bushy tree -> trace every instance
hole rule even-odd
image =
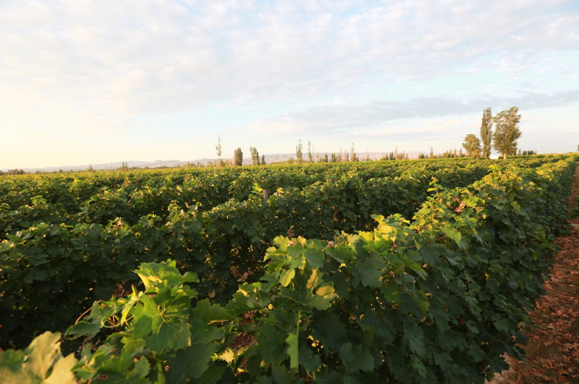
[[[492,116],[491,109],[490,107],[483,111],[483,115],[481,125],[480,132],[482,143],[482,155],[485,159],[490,157],[492,136],[493,119]]]
[[[516,154],[517,148],[517,141],[522,134],[518,126],[522,115],[518,114],[518,107],[513,107],[508,110],[502,111],[493,118],[495,125],[495,131],[492,136],[493,140],[493,145],[496,150],[503,155],[503,158],[506,159],[508,155]]]
[[[462,147],[466,150],[467,154],[467,156],[472,157],[476,157],[478,158],[480,152],[481,146],[481,141],[473,134],[468,134],[465,138],[464,143],[463,141]]]
[[[237,166],[242,166],[243,162],[243,153],[240,147],[234,150],[234,165]]]

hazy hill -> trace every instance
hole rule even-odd
[[[197,164],[206,165],[212,161],[216,161],[217,159],[202,158],[198,159],[185,161],[177,160],[158,160],[151,162],[130,160],[126,162],[129,167],[145,168],[174,167],[182,166],[188,164]],[[89,168],[90,164],[82,165],[70,165],[28,168],[21,168],[28,173],[32,173],[38,171],[43,172],[74,171],[83,171]],[[291,154],[277,154],[265,155],[265,160],[267,164],[287,161],[291,158],[295,158],[295,153]],[[117,161],[108,163],[92,164],[93,169],[98,170],[120,169],[122,165],[123,161]],[[378,160],[385,156],[388,152],[375,152],[371,153],[357,153],[357,156],[362,159],[366,159],[367,155],[372,160]],[[251,158],[244,158],[243,164],[251,165]],[[410,159],[418,157],[418,153],[413,153],[409,154]],[[307,153],[303,156],[307,158]],[[8,169],[2,169],[4,172]]]

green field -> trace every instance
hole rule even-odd
[[[89,345],[63,372],[73,370],[79,380],[109,377],[109,382],[169,382],[261,383],[484,382],[484,376],[503,367],[502,354],[518,355],[516,344],[524,341],[518,326],[528,321],[526,310],[532,308],[551,264],[555,235],[566,226],[567,202],[576,156],[535,156],[502,160],[449,159],[197,169],[181,169],[67,174],[0,176],[0,348],[23,348],[44,331],[64,332],[92,307],[92,312],[71,329],[64,346],[68,349]],[[24,352],[0,353],[0,374],[28,375],[26,365],[8,362],[24,358]],[[48,346],[55,342],[46,335],[37,343]],[[93,350],[83,337],[74,336],[91,335]]]

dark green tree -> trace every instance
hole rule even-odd
[[[233,160],[234,166],[242,166],[243,162],[243,153],[240,147],[234,150],[234,162]]]
[[[485,159],[490,157],[492,136],[493,119],[492,116],[491,109],[490,107],[483,111],[483,115],[481,123],[480,134],[482,142],[482,155]]]
[[[517,141],[522,134],[518,126],[522,116],[518,112],[518,107],[513,107],[508,110],[502,111],[493,118],[493,122],[495,123],[495,131],[492,136],[493,140],[493,146],[498,152],[502,154],[504,159],[506,159],[508,155],[516,154],[517,148]]]

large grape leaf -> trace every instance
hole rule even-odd
[[[355,372],[359,370],[362,371],[369,372],[374,369],[374,359],[370,353],[361,345],[357,345],[356,347],[352,347],[351,343],[346,343],[339,349],[340,357],[349,372]]]
[[[169,370],[165,375],[167,384],[184,384],[190,382],[190,380],[200,378],[208,368],[213,355],[217,350],[217,346],[210,344],[197,344],[182,350],[178,351],[174,357],[170,357],[167,361],[167,365],[169,366]]]
[[[4,384],[76,384],[77,382],[72,370],[76,364],[77,360],[72,354],[66,357],[62,357],[60,353],[60,333],[45,332],[45,333],[35,338],[29,346],[24,352],[9,350],[0,355],[0,381]],[[48,373],[52,366],[52,370],[49,376]]]
[[[366,287],[378,288],[382,286],[381,278],[383,273],[382,270],[386,267],[386,263],[380,255],[375,253],[371,253],[364,257],[359,257],[356,264],[351,269],[353,277],[353,284],[356,285],[359,283]]]
[[[286,351],[286,345],[285,340],[287,336],[271,324],[265,324],[260,328],[260,333],[257,338],[258,343],[258,347],[262,354],[262,358],[266,363],[271,364],[279,363],[285,360],[287,356]]]
[[[233,317],[226,308],[224,308],[219,304],[211,304],[209,299],[205,299],[198,302],[196,306],[193,310],[193,317],[201,319],[207,323],[210,323],[216,321],[231,320]]]
[[[317,270],[311,271],[310,277],[303,273],[297,274],[291,284],[286,288],[282,288],[281,290],[284,295],[310,309],[315,308],[319,310],[324,310],[329,308],[336,295],[335,291],[333,287],[333,282],[327,282],[319,283],[320,280],[317,274]]]

